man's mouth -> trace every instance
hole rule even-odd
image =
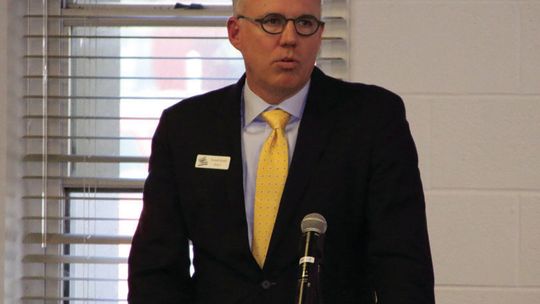
[[[279,61],[284,62],[296,62],[296,61],[295,59],[286,57],[287,58],[283,58]]]
[[[287,70],[291,70],[297,68],[299,64],[299,61],[291,57],[285,57],[276,61],[277,65],[281,68]]]

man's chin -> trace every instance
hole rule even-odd
[[[299,88],[303,87],[304,84],[308,82],[309,78],[301,77],[297,74],[295,73],[291,73],[289,74],[281,75],[281,77],[279,78],[277,83],[281,86],[285,88],[294,88],[298,87]]]

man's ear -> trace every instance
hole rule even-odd
[[[238,21],[239,20],[235,17],[230,17],[227,22],[227,24],[228,38],[230,42],[236,49],[240,50],[240,31]]]

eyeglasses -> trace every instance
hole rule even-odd
[[[303,15],[296,18],[287,18],[280,14],[273,13],[267,15],[262,18],[256,19],[241,15],[236,16],[239,19],[245,19],[254,23],[259,23],[261,27],[266,33],[273,34],[281,34],[285,30],[286,26],[289,21],[293,21],[294,26],[296,31],[298,35],[303,36],[310,36],[316,33],[321,25],[324,25],[324,22],[320,21],[315,17],[311,15]]]

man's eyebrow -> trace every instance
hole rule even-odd
[[[304,13],[306,14],[302,14],[295,16],[297,17],[290,17],[294,19],[302,17],[312,17],[317,19],[321,19],[321,17],[317,17],[316,15],[310,14]],[[267,13],[262,14],[259,16],[263,16],[261,18],[271,15],[278,15],[283,16],[286,18],[288,18],[289,17],[281,13],[273,12],[269,12]]]

